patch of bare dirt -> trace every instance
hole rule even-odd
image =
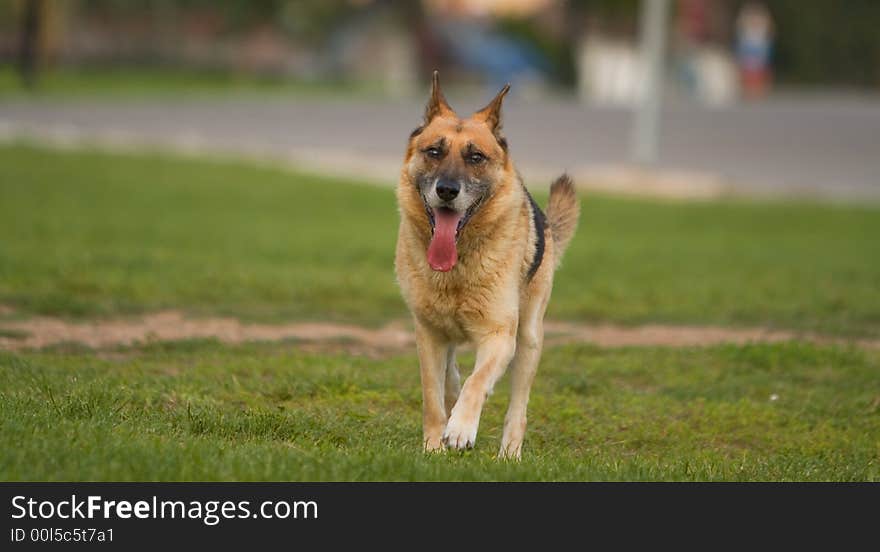
[[[806,333],[762,328],[731,328],[712,326],[677,326],[657,324],[627,327],[607,324],[586,325],[574,323],[546,321],[545,326],[546,342],[550,344],[581,342],[591,343],[602,347],[655,346],[683,347],[712,345],[726,343],[738,344],[755,343],[775,343],[795,340],[826,344],[837,343],[849,343],[867,347],[880,347],[880,342],[873,340],[857,340],[829,337]]]
[[[163,311],[137,319],[104,320],[75,323],[56,318],[42,317],[19,320],[0,321],[0,348],[8,350],[37,349],[55,345],[75,343],[99,350],[155,342],[213,338],[225,343],[292,340],[299,342],[304,350],[343,352],[374,356],[414,349],[414,338],[410,325],[400,321],[375,329],[353,325],[318,322],[279,324],[244,323],[234,318],[189,318],[177,311]],[[603,347],[640,346],[704,346],[723,343],[769,343],[796,340],[827,344],[842,343],[871,348],[880,348],[879,340],[855,340],[760,328],[729,328],[702,326],[649,325],[628,327],[606,324],[591,325],[549,321],[545,324],[547,344],[588,343]]]
[[[309,343],[336,342],[349,342],[369,347],[399,349],[410,345],[414,341],[411,333],[400,324],[391,324],[379,329],[371,329],[353,325],[308,322],[279,325],[245,323],[233,318],[188,318],[178,311],[163,311],[138,319],[105,320],[76,323],[49,317],[39,317],[23,320],[0,322],[0,329],[19,333],[21,337],[9,338],[0,334],[0,347],[10,350],[40,348],[63,343],[78,343],[97,349],[155,342],[213,338],[225,343],[240,343],[250,341],[298,340]]]

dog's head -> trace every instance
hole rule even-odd
[[[505,86],[488,105],[467,118],[460,118],[446,101],[439,86],[438,73],[434,71],[431,94],[426,107],[423,124],[411,133],[405,169],[408,179],[416,188],[425,208],[433,236],[428,249],[428,261],[432,269],[445,272],[452,269],[457,260],[456,241],[468,222],[495,191],[495,187],[506,180],[504,176],[510,169],[506,141],[501,132],[501,105],[510,85]]]

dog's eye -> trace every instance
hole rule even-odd
[[[435,147],[430,147],[425,150],[425,154],[430,158],[434,159],[438,159],[442,156],[442,152],[439,148]]]
[[[478,164],[482,162],[486,159],[485,155],[479,152],[472,152],[466,156],[467,161],[472,164]]]

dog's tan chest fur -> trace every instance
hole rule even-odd
[[[519,298],[519,276],[526,253],[523,240],[501,235],[498,239],[482,240],[462,238],[464,254],[460,258],[457,266],[452,271],[444,273],[431,270],[425,258],[425,244],[418,234],[405,224],[398,242],[397,257],[397,271],[403,294],[413,314],[422,322],[429,325],[455,343],[473,340],[475,331],[489,328],[516,327]],[[503,228],[504,233],[519,231],[520,223],[507,224]],[[480,231],[479,221],[474,221],[468,230]]]

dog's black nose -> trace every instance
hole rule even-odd
[[[436,185],[436,192],[439,198],[445,201],[451,201],[460,193],[460,185],[457,180],[449,179],[440,179]]]

